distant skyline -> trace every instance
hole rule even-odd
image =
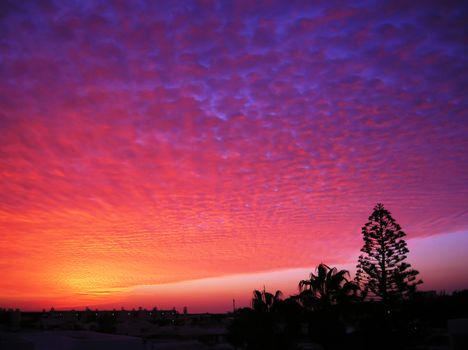
[[[319,262],[354,269],[362,242],[360,230],[377,202],[383,203],[407,234],[410,264],[421,272],[422,289],[450,290],[468,288],[468,209],[468,69],[466,33],[468,7],[461,2],[420,3],[363,1],[345,5],[341,2],[275,1],[157,1],[2,1],[0,17],[0,306],[34,309],[99,305],[189,308],[197,312],[229,310],[233,298],[246,305],[253,288],[282,289],[287,295]]]

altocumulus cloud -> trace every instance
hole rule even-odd
[[[307,266],[325,260],[331,263],[348,263],[360,246],[359,230],[376,201],[385,203],[412,238],[468,229],[467,97],[466,8],[455,2],[419,5],[409,2],[341,4],[332,2],[279,2],[225,1],[219,2],[69,1],[3,2],[1,12],[0,119],[0,247],[3,278],[0,287],[8,296],[25,289],[38,290],[47,286],[50,293],[96,290],[178,281],[186,279]]]

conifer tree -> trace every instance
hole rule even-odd
[[[379,298],[385,303],[398,299],[405,299],[411,295],[422,281],[417,279],[418,271],[411,268],[411,265],[405,262],[409,251],[405,240],[403,239],[406,235],[402,230],[395,220],[382,204],[377,204],[374,208],[369,220],[362,229],[364,244],[361,250],[363,254],[359,256],[356,277],[356,281],[366,295]]]

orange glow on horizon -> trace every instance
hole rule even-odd
[[[0,60],[0,306],[28,308],[105,306],[175,306],[187,304],[194,310],[226,310],[234,296],[247,306],[252,288],[261,288],[263,283],[292,291],[297,283],[281,272],[309,270],[321,262],[334,266],[354,266],[362,244],[361,229],[376,203],[383,203],[414,243],[432,254],[410,252],[408,260],[432,289],[448,290],[468,284],[460,275],[468,275],[468,263],[456,269],[459,275],[443,272],[464,259],[449,254],[457,249],[454,233],[468,233],[468,131],[466,77],[466,33],[456,4],[432,3],[414,12],[412,1],[391,6],[385,3],[338,5],[327,2],[224,2],[130,1],[100,2],[2,2]],[[433,247],[423,241],[445,236],[447,248],[437,266]]]

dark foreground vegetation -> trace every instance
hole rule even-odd
[[[253,292],[252,307],[238,310],[230,327],[229,339],[233,345],[240,349],[425,349],[468,349],[468,328],[468,306],[468,291],[457,292],[450,296],[433,292],[417,292],[416,287],[423,282],[418,277],[419,273],[406,260],[409,252],[404,238],[405,234],[390,213],[382,204],[377,204],[367,222],[362,228],[363,244],[357,266],[356,278],[350,281],[348,270],[339,271],[324,264],[318,266],[309,278],[298,283],[299,293],[284,299],[281,292],[270,293],[265,290]]]
[[[398,301],[387,307],[381,301],[365,301],[349,300],[315,309],[305,307],[297,295],[285,299],[275,298],[273,294],[261,290],[262,303],[258,301],[258,290],[253,297],[253,308],[244,308],[236,311],[234,321],[230,324],[228,340],[239,349],[468,349],[468,328],[464,334],[450,334],[448,323],[465,319],[463,327],[467,327],[468,311],[468,289],[448,295],[431,292],[416,292],[411,299]],[[456,344],[450,344],[455,340]]]

